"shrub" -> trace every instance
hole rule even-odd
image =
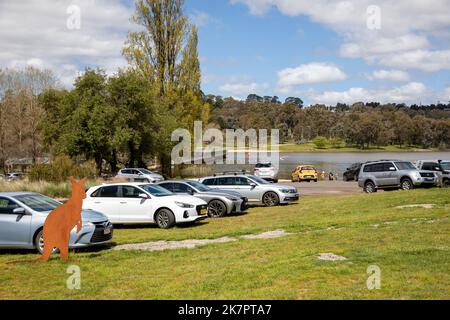
[[[49,181],[58,183],[59,182],[65,182],[69,176],[72,176],[79,179],[83,177],[94,178],[96,173],[95,166],[92,162],[88,162],[83,165],[77,165],[67,156],[57,156],[51,164],[40,164],[32,166],[28,175],[31,182],[32,181]]]
[[[314,145],[315,143],[316,148],[321,149],[325,149],[329,143],[328,139],[325,137],[321,136],[317,136],[313,141]]]
[[[330,145],[335,148],[341,148],[345,145],[345,141],[342,138],[338,137],[332,137],[329,141]]]

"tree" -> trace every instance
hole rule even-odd
[[[187,46],[183,50],[182,59],[180,67],[179,86],[181,92],[184,93],[190,91],[196,94],[200,94],[201,73],[197,47],[198,47],[198,32],[196,26],[192,26]]]

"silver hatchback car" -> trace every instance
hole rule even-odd
[[[299,194],[296,188],[291,186],[267,182],[267,181],[257,176],[244,174],[233,174],[229,175],[224,175],[201,178],[200,182],[214,189],[232,190],[238,192],[248,199],[249,204],[262,204],[266,206],[275,206],[281,204],[288,204],[299,200]]]
[[[42,254],[44,245],[42,233],[44,223],[48,215],[52,210],[61,205],[61,203],[43,195],[37,193],[21,192],[12,192],[8,193],[0,193],[0,248],[7,249],[36,249]],[[71,231],[69,244],[69,248],[80,248],[97,245],[105,244],[112,241],[113,231],[113,227],[107,217],[101,213],[93,211],[83,210],[82,215],[83,226],[81,232],[77,234],[75,228]]]
[[[117,175],[116,178],[121,178],[126,179],[131,182],[141,182],[156,183],[162,181],[164,181],[164,177],[161,175],[144,168],[126,168],[120,170]]]
[[[227,214],[244,212],[246,210],[247,198],[243,196],[239,193],[231,190],[227,190],[213,189],[196,181],[182,180],[176,180],[172,181],[164,181],[157,184],[176,194],[186,194],[194,196],[205,201],[208,205],[208,216],[213,218],[225,216]]]

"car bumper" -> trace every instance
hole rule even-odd
[[[300,196],[298,193],[296,194],[283,194],[281,198],[280,197],[280,202],[281,204],[285,204],[295,202],[299,200]]]
[[[206,204],[204,205],[199,205],[194,208],[186,209],[184,211],[176,215],[176,222],[179,223],[186,223],[198,221],[208,218],[207,211],[207,206]]]
[[[438,184],[438,180],[435,178],[431,178],[421,177],[423,178],[415,179],[413,182],[414,186],[419,187],[424,186],[435,186]]]
[[[114,230],[113,225],[109,222],[101,222],[99,223],[94,223],[88,226],[84,226],[79,234],[77,234],[75,229],[71,232],[69,244],[69,248],[79,248],[91,246],[100,245],[106,244],[112,241],[113,237]]]

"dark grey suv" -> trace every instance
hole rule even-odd
[[[420,186],[424,187],[429,186],[436,186],[438,181],[437,177],[433,172],[419,171],[411,162],[405,161],[378,161],[365,163],[361,168],[358,180],[358,184],[367,193],[371,193],[375,192],[379,189],[396,189],[409,190]]]

